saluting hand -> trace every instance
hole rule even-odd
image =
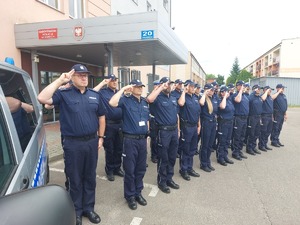
[[[75,71],[73,68],[71,71],[67,72],[61,74],[60,78],[59,78],[62,83],[66,83],[70,81],[72,77],[75,72]]]

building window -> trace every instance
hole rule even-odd
[[[166,10],[167,12],[169,8],[169,1],[167,0],[163,0],[163,5]]]
[[[130,80],[130,69],[128,68],[119,68],[118,71],[119,82],[120,88],[121,88],[129,84]]]
[[[60,1],[58,0],[37,0],[39,1],[56,9],[60,10]]]
[[[131,0],[137,5],[138,5],[138,0]]]
[[[148,92],[152,92],[153,90],[153,83],[155,80],[159,80],[159,75],[154,75],[153,77],[153,74],[147,74],[148,78]]]
[[[152,7],[150,3],[147,1],[147,9],[148,13],[150,11],[152,11]]]
[[[136,80],[141,80],[141,78],[140,71],[136,70],[132,70],[131,73],[131,80],[138,79]]]
[[[75,18],[83,18],[83,1],[81,0],[69,0],[69,13],[70,17]]]

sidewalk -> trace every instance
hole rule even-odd
[[[61,144],[60,123],[58,122],[54,122],[56,123],[45,124],[46,137],[47,147],[49,154],[49,161],[52,162],[61,159],[63,156],[63,152]]]

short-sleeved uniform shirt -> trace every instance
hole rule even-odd
[[[248,116],[249,112],[249,101],[248,96],[247,98],[245,94],[242,94],[242,97],[241,102],[238,103],[234,101],[235,97],[239,94],[237,93],[239,92],[235,93],[231,96],[231,99],[234,105],[235,109],[235,115],[238,116]]]
[[[249,116],[256,115],[260,115],[262,114],[262,110],[263,102],[260,95],[256,95],[254,92],[250,94],[249,99]]]
[[[148,103],[145,98],[141,97],[140,100],[131,94],[130,96],[122,96],[119,101],[118,106],[122,109],[123,127],[122,129],[124,133],[136,135],[146,135],[148,131],[148,126],[147,122],[149,119],[149,113],[150,115]]]
[[[152,104],[153,106],[153,111],[155,118],[156,123],[161,126],[172,126],[177,124],[178,116],[177,118],[178,112],[178,106],[176,98],[174,96],[165,94],[161,92]]]
[[[222,119],[228,120],[232,120],[234,116],[235,110],[235,108],[232,102],[230,97],[229,96],[226,100],[226,107],[223,109],[222,109],[219,107],[218,108],[218,116]],[[223,99],[224,98],[219,98],[218,105],[219,106],[222,101]]]
[[[60,110],[60,122],[61,132],[63,136],[73,136],[77,137],[89,135],[93,134],[97,132],[99,128],[99,117],[105,115],[106,111],[102,101],[98,93],[90,88],[86,88],[85,92],[81,93],[79,89],[72,85],[70,88],[60,90],[58,89],[54,94],[52,98],[53,100],[53,105],[58,105]]]
[[[111,120],[115,121],[122,120],[122,109],[118,107],[113,107],[109,105],[109,102],[112,97],[117,91],[115,93],[111,88],[108,87],[101,89],[99,92],[101,100],[102,100],[105,107],[107,111],[106,118],[106,120]]]
[[[201,108],[199,102],[199,101],[196,95],[191,95],[186,93],[185,96],[185,104],[182,106],[180,106],[180,112],[179,114],[181,119],[183,119],[183,120],[193,124],[198,123],[200,116]]]
[[[264,102],[263,100],[262,113],[263,114],[272,114],[273,112],[273,100],[271,96],[269,94]]]
[[[278,111],[279,112],[284,113],[286,112],[288,107],[286,95],[282,93],[280,93],[274,101],[274,111]]]

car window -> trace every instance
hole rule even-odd
[[[2,193],[6,188],[12,176],[15,166],[16,168],[16,163],[14,158],[13,155],[13,151],[10,139],[9,140],[8,130],[7,126],[5,122],[2,110],[0,110],[0,192],[2,196]]]
[[[28,89],[23,78],[20,74],[10,71],[0,69],[0,84],[6,98],[15,100],[21,103],[17,109],[17,110],[12,111],[12,115],[18,135],[23,152],[24,152],[35,128],[37,124],[37,116],[35,112],[34,106],[32,104],[30,94],[31,93]],[[9,102],[12,102],[7,100],[7,102],[10,108]]]

